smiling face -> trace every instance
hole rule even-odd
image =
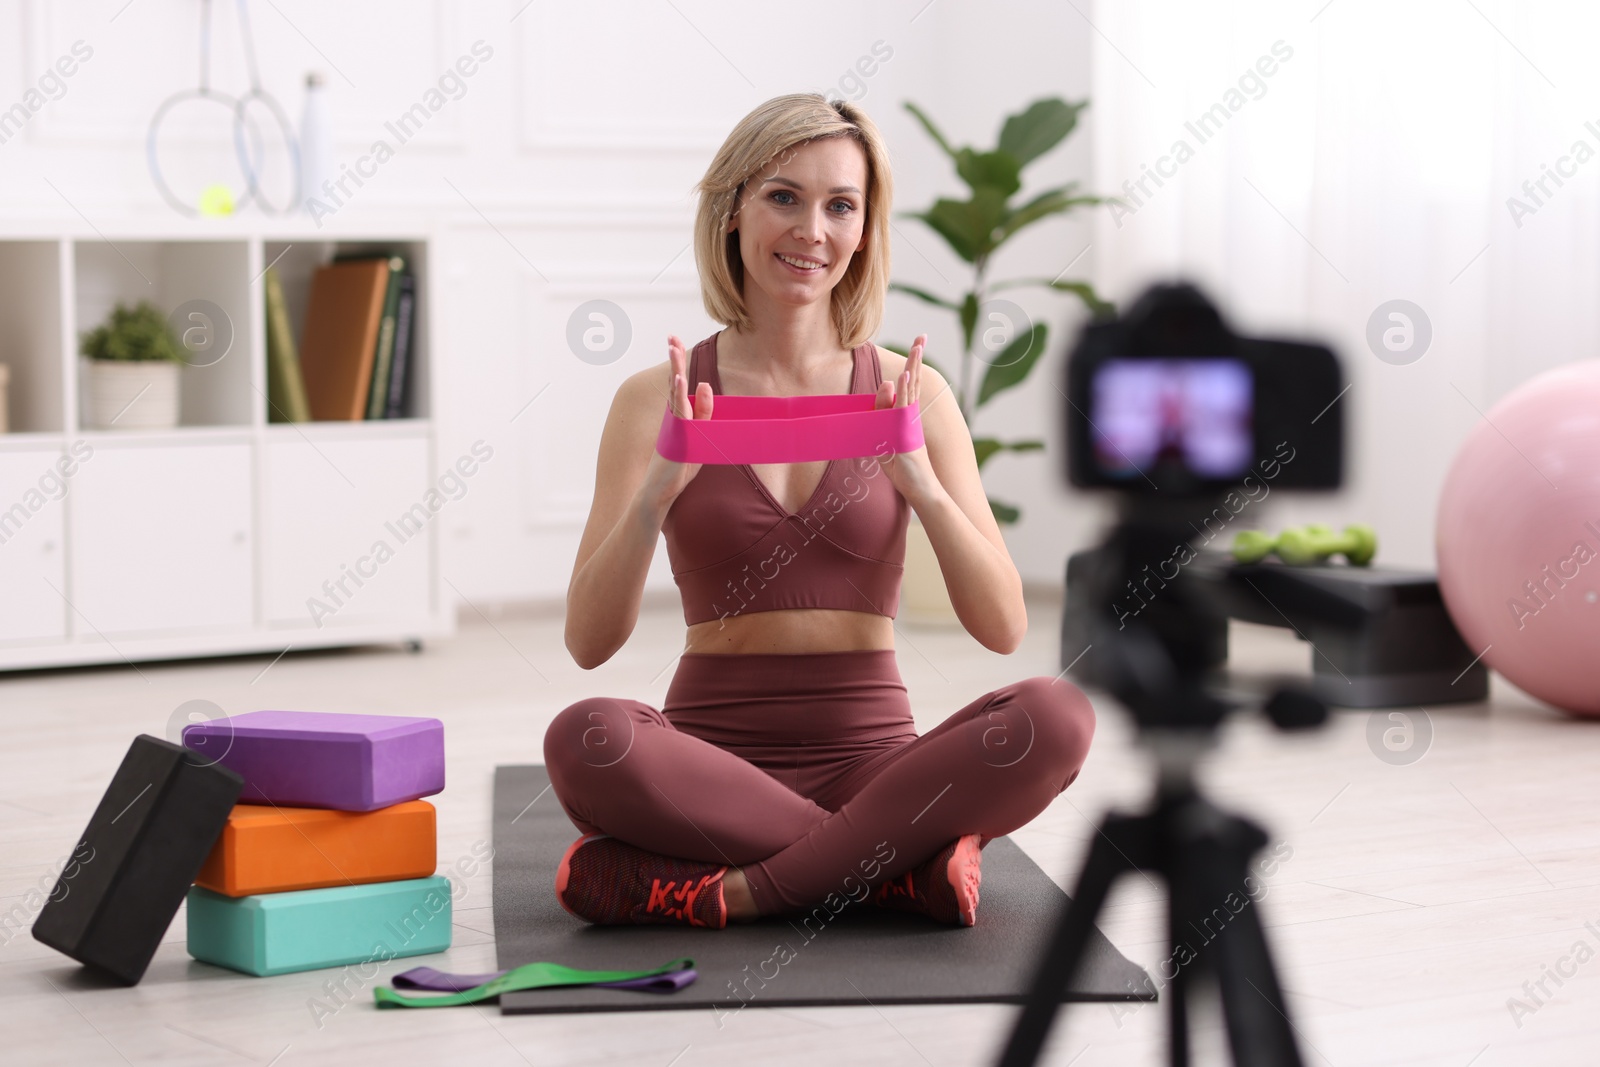
[[[865,247],[867,164],[863,148],[850,137],[816,140],[790,149],[748,180],[739,208],[728,223],[727,232],[737,230],[746,283],[752,283],[771,300],[796,306],[827,298],[848,267],[853,254]],[[746,288],[746,300],[754,295]]]

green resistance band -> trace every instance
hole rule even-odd
[[[546,987],[577,986],[652,977],[668,972],[682,970],[694,966],[692,958],[680,958],[652,969],[639,971],[601,970],[581,970],[550,962],[536,962],[514,969],[499,977],[476,987],[461,992],[440,995],[414,996],[403,995],[386,986],[373,989],[378,1007],[442,1007],[466,1005],[497,997],[504,993]]]

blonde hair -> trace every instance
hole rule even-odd
[[[815,92],[778,96],[754,108],[732,130],[696,187],[700,196],[695,225],[694,247],[705,309],[713,320],[746,332],[753,326],[742,295],[744,278],[738,232],[725,232],[748,180],[792,147],[820,139],[850,137],[863,147],[867,165],[865,248],[856,253],[831,295],[831,314],[841,345],[853,349],[868,340],[880,327],[890,271],[889,215],[894,189],[887,151],[877,127],[862,109],[847,100],[829,100]]]

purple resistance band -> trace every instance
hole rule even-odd
[[[510,972],[505,971],[477,974],[454,974],[440,971],[430,967],[417,967],[392,976],[391,983],[396,988],[451,993],[474,989]],[[695,981],[698,974],[692,967],[651,976],[613,982],[591,983],[597,986],[650,992],[665,993],[678,991]]]
[[[924,444],[919,404],[874,409],[876,394],[838,394],[830,395],[783,397],[716,395],[710,419],[690,419],[674,415],[669,405],[665,410],[655,449],[664,457],[679,462],[702,464],[733,464],[788,463],[888,455],[916,450]]]

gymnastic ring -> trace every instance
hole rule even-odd
[[[178,198],[169,185],[161,169],[157,149],[157,139],[161,123],[169,112],[179,104],[192,99],[210,100],[236,111],[237,100],[229,95],[202,88],[177,92],[163,100],[152,117],[147,133],[147,162],[158,191],[170,206],[181,213],[190,217],[200,217],[201,212]],[[252,198],[252,192],[248,186],[235,203],[235,210],[249,203]]]
[[[248,191],[263,212],[273,216],[286,214],[294,210],[301,200],[299,150],[290,121],[279,103],[271,96],[259,88],[253,88],[239,97],[234,110],[234,136],[236,152],[245,175]],[[267,201],[260,187],[255,161],[247,151],[241,134],[247,121],[246,109],[253,100],[258,100],[264,104],[277,122],[290,158],[290,171],[293,177],[293,193],[289,204],[281,209],[274,206]],[[265,148],[263,144],[261,151],[263,162],[265,157]]]

